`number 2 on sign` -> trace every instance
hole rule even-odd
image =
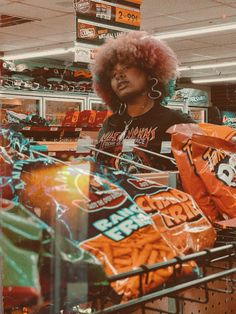
[[[136,26],[140,26],[140,12],[132,11],[119,8],[117,8],[116,13],[116,17],[115,21],[121,23]]]

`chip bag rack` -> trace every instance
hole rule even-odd
[[[208,168],[203,169],[202,161],[203,156],[196,159],[194,155],[197,150],[197,144],[193,142],[193,137],[198,138],[198,147],[200,147],[200,139],[203,139],[208,136],[211,140],[211,144],[214,146],[213,142],[222,141],[226,146],[232,141],[231,146],[233,145],[233,141],[235,137],[235,130],[227,126],[216,125],[205,123],[200,123],[198,124],[176,125],[167,131],[172,134],[172,148],[178,167],[183,188],[186,192],[193,196],[200,207],[210,220],[214,222],[222,218],[222,207],[219,199],[215,198],[215,190],[214,192],[216,182],[208,181],[214,177],[210,175],[206,181],[205,171]],[[219,144],[217,149],[220,149]]]
[[[190,264],[190,268],[191,268],[190,272],[187,272],[190,276],[199,275],[199,273],[194,273],[191,271],[194,267],[195,262],[194,261],[194,256],[190,255],[190,259],[185,260],[185,256],[182,256],[175,258],[174,254],[173,257],[170,261],[168,259],[161,262],[158,262],[158,264],[162,264],[157,267],[157,269],[153,268],[155,264],[149,266],[148,264],[143,266],[141,264],[141,272],[145,279],[140,279],[142,285],[144,286],[141,288],[139,288],[140,281],[138,280],[139,283],[135,291],[139,291],[139,289],[143,289],[143,292],[139,293],[133,296],[135,298],[130,301],[126,301],[125,305],[124,303],[124,307],[125,309],[126,304],[128,309],[131,305],[140,304],[149,300],[150,300],[149,292],[150,293],[154,292],[153,291],[152,289],[148,291],[147,291],[145,286],[148,281],[145,276],[146,275],[150,272],[150,280],[152,276],[154,271],[154,270],[158,270],[163,268],[164,265],[167,268],[164,268],[164,272],[171,273],[171,277],[175,278],[181,278],[179,274],[180,274],[180,270],[184,271],[183,270],[186,264],[189,265],[188,262],[192,262]],[[119,304],[117,308],[107,309],[103,309],[101,313],[115,313],[114,311],[122,308],[118,308],[123,306],[123,304]],[[111,282],[114,278],[115,280],[113,281],[117,282],[117,280],[124,279],[122,274],[118,275],[112,275],[111,278]],[[131,277],[137,277],[139,270],[140,269],[134,269],[136,270],[130,271],[134,273],[132,273]],[[146,292],[144,293],[148,293],[144,296],[144,299],[142,299],[142,293]],[[202,258],[202,254],[201,252],[195,254],[199,254]],[[171,278],[167,281],[169,285],[170,281],[171,283]],[[139,299],[137,303],[135,299]],[[177,281],[174,280],[176,285]],[[207,255],[205,252],[204,256]],[[173,261],[174,258],[174,264],[173,263],[172,259]],[[173,266],[178,265],[175,267]],[[158,243],[161,244],[163,243]]]

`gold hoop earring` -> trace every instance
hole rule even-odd
[[[148,94],[148,97],[153,100],[155,100],[161,97],[162,96],[162,92],[154,88],[158,85],[159,82],[157,78],[150,78],[149,81],[154,81],[154,83],[151,88],[151,90]]]

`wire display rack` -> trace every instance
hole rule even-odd
[[[101,308],[93,313],[95,314],[120,313],[128,313],[127,311],[132,312],[132,310],[136,309],[136,313],[161,313],[176,314],[183,313],[183,303],[190,302],[198,304],[207,304],[209,301],[211,291],[227,294],[234,294],[236,287],[234,276],[236,273],[236,243],[230,243],[230,244],[218,246],[212,249],[208,249],[200,252],[181,257],[177,257],[171,260],[150,266],[145,266],[133,271],[126,273],[110,277],[108,281],[112,282],[134,276],[139,276],[140,280],[139,297],[122,304],[116,304],[105,308],[104,295],[99,298],[104,301],[100,303]],[[169,266],[173,266],[174,270],[180,267],[184,263],[189,261],[196,261],[201,270],[201,275],[187,278],[187,280],[183,281],[176,279],[174,273],[174,279],[167,285],[156,291],[143,295],[142,290],[142,276],[148,276],[149,272]],[[197,296],[190,296],[180,293],[184,291],[196,287],[201,290],[201,297]],[[160,300],[165,297],[171,297],[171,304],[165,304],[164,308],[160,308],[160,305],[166,302],[156,302],[153,306],[150,302]],[[225,283],[225,288],[212,287],[208,284],[219,280]],[[224,261],[224,267],[222,264]]]
[[[86,308],[82,308],[80,304],[65,304],[59,309],[53,305],[59,300],[52,300],[51,304],[43,307],[38,311],[15,312],[9,311],[6,313],[49,314],[106,314],[110,313],[115,314],[150,314],[154,313],[167,314],[190,314],[201,313],[199,314],[211,313],[226,314],[235,313],[236,279],[236,230],[233,229],[227,230],[218,229],[216,245],[214,248],[183,256],[152,265],[144,265],[134,270],[124,273],[112,276],[108,278],[110,283],[134,276],[139,276],[139,296],[135,299],[122,303],[120,298],[115,294],[113,290],[106,287],[96,290],[96,294],[91,295],[90,303]],[[174,272],[171,281],[155,290],[147,294],[143,294],[143,278],[148,278],[150,272],[167,267],[173,267]],[[200,272],[187,277],[181,278],[178,277],[178,271],[185,262],[194,261],[199,265]],[[225,244],[226,239],[229,244]]]

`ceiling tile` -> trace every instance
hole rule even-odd
[[[232,44],[236,43],[236,32],[221,32],[223,33],[208,34],[207,36],[201,37],[198,36],[193,38],[193,41],[195,41],[203,43],[205,42],[206,43],[212,44],[216,46]],[[236,52],[235,55],[236,57]]]
[[[59,16],[68,12],[64,11],[66,12],[60,11],[56,11],[39,7],[26,4],[18,3],[11,3],[13,4],[5,5],[1,6],[1,14],[13,14],[16,16],[31,18],[41,19],[51,17]]]
[[[37,23],[33,22],[31,23],[18,25],[5,28],[4,29],[4,33],[13,35],[16,34],[21,36],[22,35],[26,35],[27,37],[36,38],[45,36],[45,34],[50,35],[59,34],[60,32],[60,30],[59,29],[41,26],[41,23]]]
[[[72,14],[67,14],[59,17],[49,18],[48,18],[41,21],[36,21],[35,24],[41,25],[58,30],[57,33],[63,33],[71,31],[75,31],[76,27],[76,20],[74,15]]]
[[[189,50],[190,48],[192,49],[197,48],[195,49],[210,47],[208,46],[212,47],[213,45],[209,43],[205,42],[196,41],[191,39],[187,39],[183,40],[173,41],[168,41],[167,44],[175,51]]]
[[[7,0],[0,0],[0,7],[4,5],[10,4],[9,3],[9,1]]]
[[[68,13],[69,12],[74,12],[73,0],[66,0],[68,1],[58,0],[21,0],[22,3],[34,6],[40,8],[44,8],[54,10],[52,11],[64,12]]]
[[[183,12],[187,13],[188,12],[196,12],[201,9],[205,9],[209,7],[215,7],[220,5],[220,4],[213,2],[209,0],[157,0],[144,0],[141,9],[142,14],[145,16],[145,19],[149,19],[150,17],[164,15],[175,14]]]
[[[44,36],[42,37],[43,39],[48,40],[54,42],[64,42],[65,40],[65,39],[69,42],[71,41],[72,42],[76,40],[76,33],[74,32],[67,32],[69,33],[54,34],[56,35]]]

